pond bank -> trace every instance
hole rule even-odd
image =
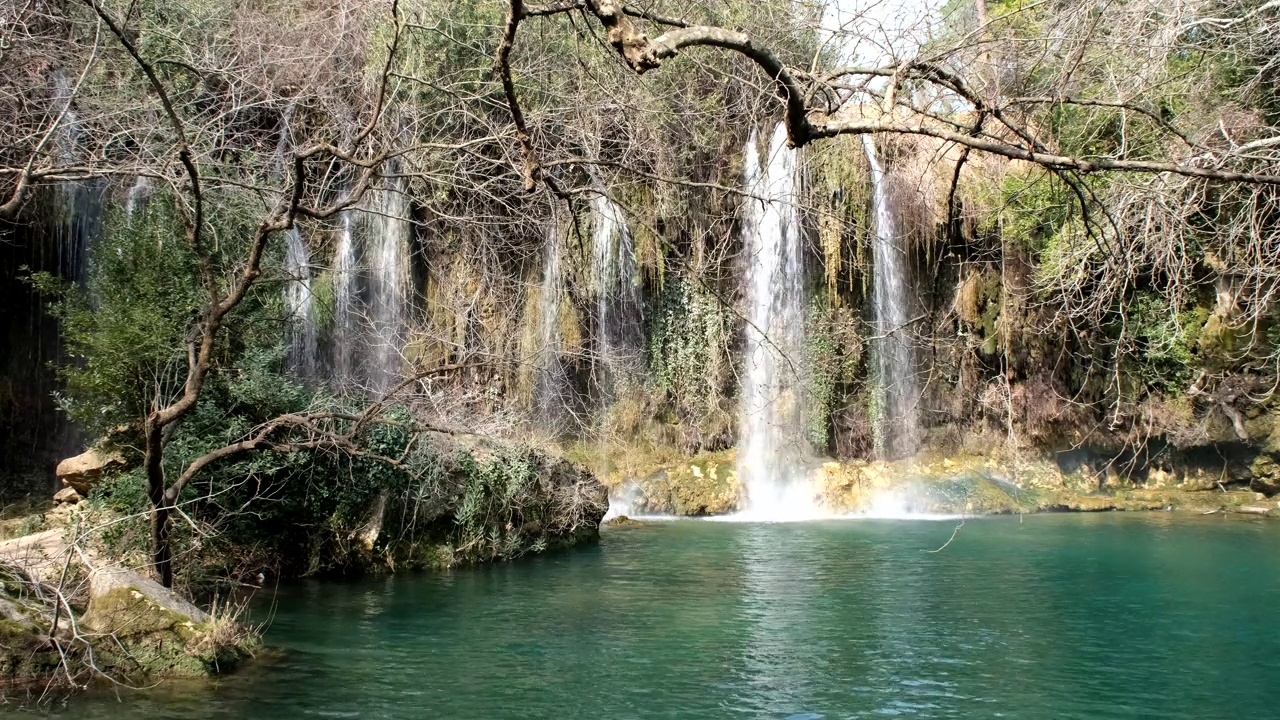
[[[167,678],[217,675],[233,669],[258,649],[258,632],[240,619],[238,609],[216,599],[245,584],[263,585],[292,577],[379,574],[504,561],[595,540],[608,503],[605,487],[586,469],[524,445],[485,438],[432,433],[419,438],[437,458],[430,475],[412,482],[400,475],[385,473],[350,479],[357,493],[342,485],[287,486],[299,503],[260,501],[255,513],[236,512],[197,496],[184,507],[186,522],[217,530],[179,538],[176,594],[131,568],[147,568],[147,511],[121,512],[120,507],[138,507],[138,487],[122,462],[81,487],[87,498],[69,488],[60,492],[55,508],[0,523],[0,537],[21,535],[0,543],[0,620],[9,619],[0,629],[0,685],[39,684],[78,686],[96,677],[131,683]],[[190,597],[214,598],[208,611],[185,600]],[[342,502],[317,506],[327,495],[341,492]],[[310,503],[311,515],[302,515],[303,502]]]

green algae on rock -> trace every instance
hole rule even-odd
[[[80,622],[85,629],[115,638],[113,643],[102,643],[95,653],[112,671],[127,677],[201,677],[234,670],[242,660],[251,656],[258,643],[257,635],[231,617],[212,615],[183,600],[151,579],[123,569],[108,569],[94,572],[90,577],[91,597],[88,608]]]
[[[1220,487],[1216,478],[1194,469],[1183,468],[1176,472],[1152,468],[1145,479],[1125,479],[1113,470],[1097,473],[1085,466],[1065,471],[1050,457],[964,454],[946,457],[920,457],[892,462],[828,461],[815,465],[808,474],[818,506],[833,515],[935,514],[958,515],[984,515],[1066,511],[1075,512],[1179,510],[1189,512],[1243,512],[1244,507],[1262,507],[1270,513],[1272,505],[1261,492]],[[694,517],[729,514],[742,509],[746,496],[734,470],[735,451],[706,453],[666,466],[640,478],[613,477],[613,495],[626,498],[630,512]]]
[[[644,477],[634,481],[636,490],[632,504],[632,511],[643,514],[669,514],[683,516],[723,515],[741,509],[744,499],[743,490],[735,469],[736,450],[696,455],[685,462],[675,463],[659,469]]]

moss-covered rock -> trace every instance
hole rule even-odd
[[[1250,468],[1252,475],[1250,486],[1252,490],[1269,495],[1280,493],[1280,455],[1262,451],[1255,459]]]
[[[673,464],[635,481],[636,492],[632,500],[632,511],[643,514],[667,514],[692,517],[732,513],[741,508],[744,500],[743,490],[735,469],[736,451],[700,454],[684,462]]]
[[[414,569],[446,569],[474,563],[508,560],[527,554],[571,546],[597,538],[599,525],[608,508],[608,491],[586,467],[528,446],[488,438],[428,432],[421,441],[429,444],[436,459],[430,484],[413,484],[399,492],[384,487],[373,494],[358,513],[332,518],[324,535],[310,547],[304,573],[396,571]]]
[[[211,616],[149,579],[131,571],[116,568],[96,571],[90,577],[90,604],[80,623],[83,628],[115,639],[113,643],[103,643],[95,654],[115,673],[131,678],[198,677],[229,671],[251,654],[258,642],[256,635],[231,618]]]
[[[1130,477],[1111,467],[1072,466],[1068,472],[1046,456],[987,456],[970,454],[945,457],[921,457],[893,462],[828,461],[814,467],[809,476],[820,505],[831,514],[892,515],[910,513],[977,515],[1066,511],[1077,512],[1176,510],[1200,513],[1237,510],[1242,506],[1260,505],[1265,496],[1255,491],[1226,490],[1213,479],[1181,468],[1178,473],[1152,468],[1148,477]],[[699,456],[671,466],[631,484],[627,499],[631,512],[688,516],[727,514],[741,509],[746,496],[733,471],[733,451]]]
[[[989,514],[1033,512],[1045,494],[1027,476],[1024,488],[1013,481],[1007,465],[973,456],[962,456],[928,461],[825,463],[815,474],[815,483],[825,505],[834,512],[860,514],[897,513]]]
[[[55,647],[49,640],[48,633],[51,627],[51,620],[40,606],[23,600],[8,581],[0,585],[0,686],[36,680],[47,676],[59,667],[60,657]]]
[[[955,295],[954,308],[956,314],[978,343],[980,352],[985,355],[992,355],[998,350],[1000,337],[998,332],[1001,308],[1001,296],[1002,292],[1000,274],[989,270],[973,272],[960,283]]]
[[[602,524],[614,528],[628,528],[641,527],[648,524],[642,521],[637,520],[625,515],[619,515],[603,522]]]

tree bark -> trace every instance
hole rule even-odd
[[[153,416],[147,419],[144,429],[144,469],[147,481],[147,493],[151,506],[151,541],[152,571],[157,581],[165,587],[172,587],[172,570],[169,531],[169,520],[171,505],[167,497],[163,466],[163,426]]]
[[[151,513],[152,566],[156,581],[166,588],[172,588],[172,577],[171,545],[169,534],[169,520],[171,509],[167,503],[163,502],[159,505],[153,506]]]

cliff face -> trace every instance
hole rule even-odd
[[[52,487],[53,468],[61,458],[77,453],[86,439],[56,406],[55,393],[61,389],[53,367],[67,361],[57,320],[46,309],[48,298],[37,293],[29,281],[32,273],[47,272],[73,283],[85,283],[88,273],[88,243],[101,229],[101,183],[74,183],[61,187],[49,187],[36,194],[23,213],[12,222],[0,221],[0,303],[6,310],[0,314],[0,502],[12,502],[31,492],[42,493]]]
[[[1223,486],[1275,490],[1276,312],[1266,258],[1244,227],[1274,228],[1274,215],[1248,213],[1250,198],[1223,191],[1192,208],[1151,181],[1080,180],[910,135],[875,138],[878,181],[859,137],[833,138],[803,148],[793,194],[765,199],[746,183],[749,137],[768,137],[782,113],[777,101],[748,83],[725,81],[756,70],[740,56],[715,54],[638,80],[611,55],[586,53],[570,33],[529,34],[513,57],[515,82],[548,183],[526,191],[524,151],[510,132],[511,113],[491,59],[507,4],[406,3],[403,11],[418,18],[399,46],[385,42],[400,22],[368,3],[349,17],[211,2],[173,8],[143,3],[135,30],[147,56],[178,58],[158,71],[181,118],[220,118],[190,151],[222,179],[205,221],[230,274],[263,206],[289,205],[282,183],[292,153],[317,142],[358,137],[370,116],[368,153],[387,155],[360,202],[338,214],[300,218],[268,243],[253,325],[229,323],[215,374],[235,378],[248,351],[284,350],[272,373],[315,392],[370,398],[399,376],[463,362],[467,370],[427,383],[418,409],[440,427],[617,447],[665,458],[723,451],[741,444],[743,377],[749,377],[753,211],[766,199],[791,209],[788,242],[798,246],[804,340],[780,366],[796,377],[790,404],[803,410],[803,429],[792,439],[807,455],[845,460],[1016,449],[1138,480],[1196,476],[1220,462]],[[59,148],[111,181],[45,183],[50,194],[5,228],[6,298],[28,308],[6,318],[4,467],[51,468],[56,457],[74,454],[48,397],[59,386],[43,368],[58,355],[58,332],[15,267],[44,252],[33,267],[106,292],[130,272],[108,277],[105,259],[129,252],[155,269],[181,241],[180,212],[144,213],[145,197],[181,209],[169,146],[144,132],[156,124],[155,94],[123,50],[111,44],[73,99],[63,76],[96,49],[78,6],[50,16],[45,30],[66,56],[28,53],[34,68],[12,94],[32,107],[29,125],[52,113],[66,115]],[[203,283],[187,257],[161,268],[192,288],[189,307],[157,294],[174,345],[151,366],[72,388],[63,399],[96,434],[139,418],[141,378],[162,377],[175,388]],[[758,28],[756,39],[799,67],[819,58],[820,33],[791,3],[730,3],[687,9],[696,21]],[[896,229],[889,240],[907,293],[895,309],[909,353],[894,363],[915,388],[906,399],[885,380],[883,318],[876,299],[886,265],[878,242],[886,217]],[[1089,152],[1130,138],[1125,127],[1061,113],[1043,118],[1067,150]],[[316,170],[305,201],[323,206],[357,185],[355,171]],[[318,38],[341,50],[312,64],[302,59]],[[1206,90],[1183,115],[1193,124],[1217,98]],[[151,171],[170,185],[127,177],[122,166]],[[377,73],[394,64],[397,85],[385,94]],[[230,403],[266,403],[261,394]]]

